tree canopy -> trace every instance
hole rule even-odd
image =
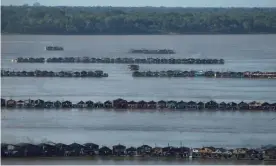
[[[8,33],[35,34],[121,34],[207,34],[238,34],[261,33],[276,33],[276,8],[178,8],[156,7],[67,7],[61,6],[57,7],[35,6],[1,6],[2,19],[1,20],[1,33]]]

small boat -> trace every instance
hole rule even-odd
[[[45,49],[47,51],[62,51],[65,49],[63,47],[59,46],[46,46]]]
[[[130,70],[133,71],[138,71],[139,69],[139,65],[128,65]]]

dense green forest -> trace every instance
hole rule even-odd
[[[155,7],[64,7],[28,6],[1,6],[1,12],[2,16],[1,23],[1,33],[8,33],[35,34],[206,34],[210,33],[235,34],[262,33],[276,33],[276,8],[177,8]]]

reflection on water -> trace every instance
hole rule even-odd
[[[18,165],[16,164],[25,165],[29,165],[33,164],[40,165],[44,164],[47,165],[60,165],[58,164],[65,165],[98,165],[96,164],[103,165],[123,165],[127,164],[132,165],[138,165],[136,164],[143,165],[189,165],[210,165],[215,164],[215,165],[219,164],[230,165],[275,165],[276,161],[266,161],[238,160],[231,161],[227,160],[188,160],[178,159],[174,160],[158,159],[145,159],[145,158],[129,160],[131,159],[97,159],[89,158],[91,159],[75,158],[64,158],[60,159],[50,158],[39,158],[35,159],[2,159],[2,164],[9,165]]]
[[[146,110],[136,111],[129,111],[81,110],[73,110],[28,110],[2,110],[2,141],[13,142],[31,141],[38,142],[45,140],[57,142],[71,143],[75,141],[79,143],[94,142],[102,145],[106,145],[110,146],[119,143],[129,146],[138,146],[144,143],[152,146],[156,145],[165,146],[170,142],[170,145],[179,146],[181,141],[182,143],[192,147],[200,147],[204,145],[220,146],[225,147],[239,147],[243,146],[254,147],[274,143],[276,136],[276,122],[272,120],[275,116],[275,112],[248,112],[200,111],[179,111],[161,112],[157,111],[147,112]]]
[[[126,53],[131,48],[146,48],[150,49],[167,48],[174,49],[177,53],[173,55],[162,55],[162,57],[185,58],[191,57],[196,58],[222,58],[226,60],[225,65],[172,65],[144,64],[140,65],[140,71],[153,70],[215,70],[224,71],[228,70],[239,71],[276,71],[276,50],[273,43],[276,43],[276,35],[238,35],[236,36],[226,35],[166,36],[53,36],[33,36],[29,35],[19,36],[18,35],[8,36],[4,35],[2,38],[2,54],[1,58],[2,68],[16,70],[37,70],[35,69],[56,71],[65,70],[102,70],[109,73],[109,77],[100,79],[96,78],[87,79],[73,78],[1,78],[2,84],[2,96],[7,97],[12,97],[17,99],[36,98],[59,100],[66,99],[74,101],[87,100],[92,100],[99,101],[110,100],[122,97],[128,100],[189,100],[204,101],[214,99],[220,101],[247,101],[258,100],[263,101],[276,102],[276,80],[219,79],[197,78],[132,78],[131,73],[128,69],[127,64],[22,64],[11,63],[10,60],[19,57],[50,57],[59,56],[63,57],[76,56],[105,57],[137,57],[146,58],[147,56],[160,57],[160,55],[135,55]],[[52,52],[44,51],[45,41],[54,43],[62,43],[66,51],[58,52]]]

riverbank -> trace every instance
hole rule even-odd
[[[118,8],[114,7],[64,7],[42,6],[38,7],[32,6],[2,6],[3,18],[2,32],[9,33],[42,34],[60,34],[93,35],[98,34],[102,35],[104,34],[109,35],[113,34],[122,35],[137,34],[141,35],[146,34],[202,34],[206,33],[211,34],[222,34],[265,33],[276,33],[276,29],[269,23],[274,22],[275,11],[274,8],[179,8],[161,8],[141,7],[139,8],[125,7]],[[50,12],[55,14],[48,17],[54,20],[54,24],[46,21],[45,14]],[[68,19],[68,14],[71,15],[71,19],[76,20],[66,24],[63,22]],[[33,21],[20,22],[17,18],[22,18]],[[87,23],[87,18],[91,18],[91,23]],[[218,15],[225,18],[220,20]],[[27,13],[29,14],[29,18],[25,17]],[[250,24],[255,21],[257,23]]]

